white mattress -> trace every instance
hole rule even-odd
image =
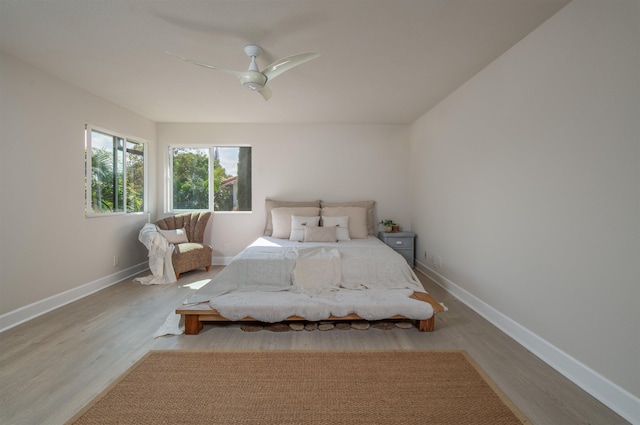
[[[433,316],[433,310],[430,304],[410,298],[413,292],[425,292],[421,284],[402,256],[374,237],[334,243],[304,243],[269,237],[260,237],[238,255],[214,279],[185,302],[206,302],[223,316],[232,321],[249,317],[266,322],[279,322],[290,316],[299,316],[311,321],[326,319],[331,315],[339,317],[354,313],[367,320],[378,320],[398,315],[417,320],[424,320]],[[324,264],[331,265],[331,272],[338,275],[330,279],[326,268],[317,268]],[[336,273],[336,258],[340,267]],[[309,281],[314,284],[318,282],[317,286],[308,286]]]

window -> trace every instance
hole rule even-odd
[[[170,181],[169,186],[169,210],[203,210],[228,211],[251,211],[251,147],[241,146],[213,146],[211,147],[169,147]]]
[[[138,213],[145,211],[145,153],[146,143],[121,136],[107,130],[99,129],[87,125],[85,132],[85,194],[86,200],[85,215],[89,215]]]

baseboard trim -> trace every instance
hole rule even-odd
[[[564,352],[497,310],[423,263],[416,261],[416,270],[430,278],[448,292],[505,333],[553,368],[628,421],[636,425],[640,425],[638,414],[640,410],[640,399]]]
[[[231,261],[233,257],[218,257],[214,256],[212,259],[212,265],[228,265]]]
[[[52,296],[4,314],[0,316],[0,333],[5,331],[37,317],[94,293],[105,288],[120,282],[148,269],[148,262],[144,262],[93,281]]]

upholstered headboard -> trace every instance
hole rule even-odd
[[[265,202],[266,204],[266,220],[264,232],[264,236],[272,236],[273,232],[273,219],[272,210],[275,208],[290,208],[313,207],[321,209],[326,208],[355,207],[363,208],[366,212],[366,222],[367,234],[371,236],[375,235],[375,230],[376,226],[375,219],[375,207],[376,201],[362,201],[340,202],[329,202],[320,200],[308,201],[284,201],[267,198]]]

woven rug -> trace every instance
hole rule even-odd
[[[497,388],[464,351],[262,351],[240,352],[216,351],[151,351],[71,420],[68,424],[172,424],[369,424],[428,424],[474,425],[530,424],[527,420]]]

